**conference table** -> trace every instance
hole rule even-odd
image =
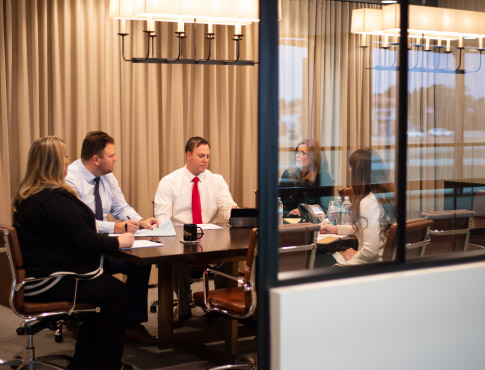
[[[158,345],[160,349],[180,347],[195,346],[216,340],[225,340],[225,361],[237,355],[237,340],[238,332],[237,323],[233,320],[226,320],[226,327],[224,333],[219,333],[219,337],[214,333],[201,335],[188,332],[173,332],[173,301],[172,278],[172,263],[183,262],[199,265],[224,263],[222,266],[223,272],[237,276],[239,262],[245,260],[249,242],[251,228],[232,228],[226,224],[217,224],[223,228],[214,230],[205,230],[202,238],[196,244],[182,244],[183,225],[174,225],[176,236],[154,237],[143,237],[139,239],[146,239],[163,243],[163,246],[131,249],[119,251],[117,257],[138,265],[149,265],[154,264],[158,265]],[[343,246],[348,245],[349,241],[344,239],[325,246],[318,246],[317,253],[328,253],[345,249]]]
[[[251,228],[232,228],[225,224],[218,224],[223,228],[215,230],[204,230],[204,236],[195,244],[182,244],[183,225],[174,225],[176,235],[163,237],[144,237],[140,238],[164,243],[162,246],[146,248],[129,249],[118,252],[117,257],[138,265],[149,265],[154,264],[158,265],[158,347],[162,349],[166,348],[183,347],[188,344],[196,344],[194,340],[203,338],[207,341],[214,336],[206,335],[192,335],[188,333],[173,333],[173,302],[172,279],[172,264],[176,262],[193,263],[199,265],[224,263],[222,267],[223,271],[234,276],[238,274],[238,262],[245,260],[248,247]],[[222,333],[222,337],[217,339],[226,339],[226,353],[235,351],[234,337],[237,333],[236,323],[227,321],[226,333]]]

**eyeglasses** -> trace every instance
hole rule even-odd
[[[303,151],[295,151],[295,156],[306,156],[310,154]]]

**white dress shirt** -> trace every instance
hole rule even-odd
[[[192,212],[192,191],[194,183],[192,181],[195,176],[184,166],[161,179],[155,197],[155,217],[159,219],[160,223],[164,223],[171,218],[172,222],[182,224],[193,223]],[[206,170],[198,176],[199,180],[198,187],[200,195],[202,215],[202,219],[203,223],[216,223],[219,210],[225,219],[229,219],[232,207],[238,207],[232,198],[227,184],[221,175],[214,174],[208,170]]]
[[[96,220],[98,233],[113,233],[114,229],[115,223],[106,221],[108,214],[112,214],[115,219],[122,221],[131,220],[138,221],[143,218],[127,203],[114,175],[111,173],[100,177],[100,183],[99,190],[103,208],[103,221]],[[95,213],[95,200],[94,195],[95,177],[84,165],[80,158],[69,165],[66,181],[77,193],[81,201],[83,201]]]
[[[338,225],[338,234],[345,235],[355,234],[358,240],[358,252],[349,260],[340,264],[345,265],[351,265],[382,261],[383,247],[386,239],[381,237],[381,232],[380,219],[382,215],[382,210],[374,194],[371,192],[361,200],[359,209],[360,215],[360,226],[357,231],[353,225]]]

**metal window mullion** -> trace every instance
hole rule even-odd
[[[409,21],[409,15],[408,10],[409,0],[403,0],[399,2],[401,6],[400,17],[401,33],[399,53],[399,63],[400,67],[398,70],[399,90],[398,105],[399,114],[398,119],[398,126],[396,164],[397,173],[396,178],[397,223],[398,223],[396,234],[397,242],[397,248],[396,259],[401,263],[406,263],[406,251],[405,247],[406,239],[405,227],[406,223],[406,203],[407,159],[407,131],[408,109],[408,47],[407,49],[408,34],[407,30]]]
[[[256,263],[256,272],[258,328],[257,334],[258,360],[258,367],[262,369],[270,369],[270,337],[269,290],[277,283],[278,251],[278,236],[277,221],[278,147],[278,25],[277,21],[278,7],[277,0],[261,0],[260,7],[259,43],[258,109],[258,187],[259,229],[258,252]]]

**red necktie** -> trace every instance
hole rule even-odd
[[[198,187],[198,183],[199,179],[198,177],[194,177],[192,181],[194,182],[192,194],[192,209],[193,223],[196,224],[202,224],[202,217],[201,210],[200,195]]]

